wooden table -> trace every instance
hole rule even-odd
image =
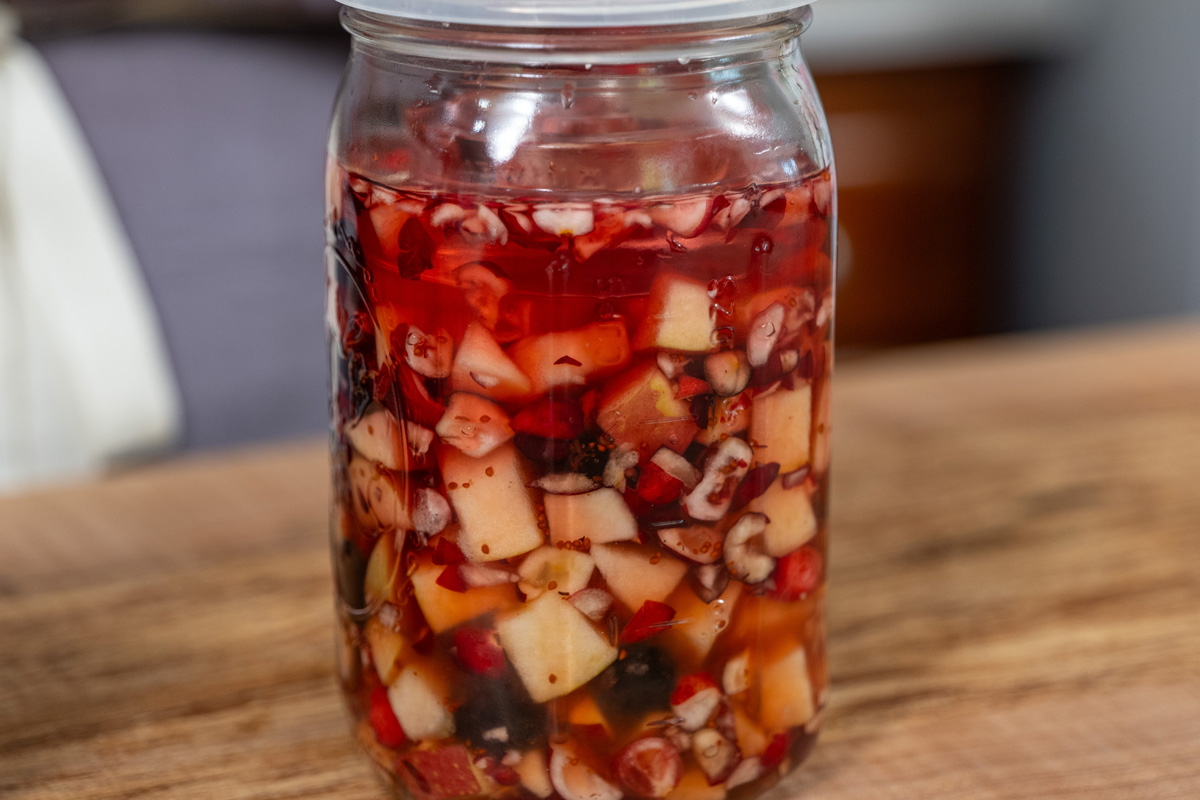
[[[808,766],[777,793],[815,798],[1200,798],[1200,324],[962,344],[881,356],[841,368],[836,401],[834,546],[831,570],[831,666],[835,688],[821,743]],[[311,443],[197,457],[72,487],[0,500],[0,798],[379,798],[382,794],[353,746],[332,679],[331,586],[324,529],[326,484],[323,444]]]

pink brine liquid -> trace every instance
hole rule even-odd
[[[469,796],[614,800],[625,797],[713,800],[758,792],[804,758],[812,744],[827,686],[823,620],[832,316],[831,183],[827,170],[787,184],[720,187],[684,196],[593,199],[437,194],[384,185],[334,165],[330,169],[329,320],[333,376],[334,551],[342,645],[341,679],[363,743],[399,793],[440,800]]]

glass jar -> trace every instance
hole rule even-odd
[[[337,588],[341,685],[360,740],[395,797],[443,800],[471,796],[615,800],[626,797],[708,800],[757,794],[803,761],[814,741],[827,686],[824,609],[835,209],[832,155],[821,107],[798,45],[811,12],[747,1],[705,6],[692,0],[613,4],[594,19],[535,0],[492,11],[488,27],[463,12],[471,0],[441,6],[456,22],[424,21],[420,2],[376,0],[397,14],[343,10],[354,45],[334,114],[328,161],[328,324],[332,375],[332,549]],[[673,9],[693,23],[651,25],[638,17]],[[526,6],[542,8],[537,29],[519,26]]]

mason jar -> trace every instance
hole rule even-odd
[[[832,154],[823,113],[799,46],[811,12],[792,0],[609,2],[354,0],[341,17],[354,42],[334,113],[327,163],[327,321],[331,372],[332,552],[336,585],[340,683],[359,740],[394,797],[441,800],[462,797],[715,800],[755,796],[801,763],[814,742],[828,687],[824,630],[836,202]]]

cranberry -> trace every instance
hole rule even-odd
[[[384,747],[396,748],[403,744],[407,738],[390,704],[386,689],[381,686],[375,688],[370,692],[368,718],[377,739]]]
[[[788,601],[796,601],[817,587],[821,578],[823,561],[819,552],[811,547],[805,546],[779,559],[773,575],[775,586],[772,595],[778,599]]]
[[[668,740],[657,737],[648,737],[633,741],[622,749],[614,759],[614,771],[622,784],[631,794],[643,798],[662,798],[677,786],[682,776],[683,766],[679,753]]]
[[[453,651],[460,665],[469,672],[487,677],[500,677],[505,669],[505,655],[493,631],[482,628],[462,628],[455,633],[453,639]]]

